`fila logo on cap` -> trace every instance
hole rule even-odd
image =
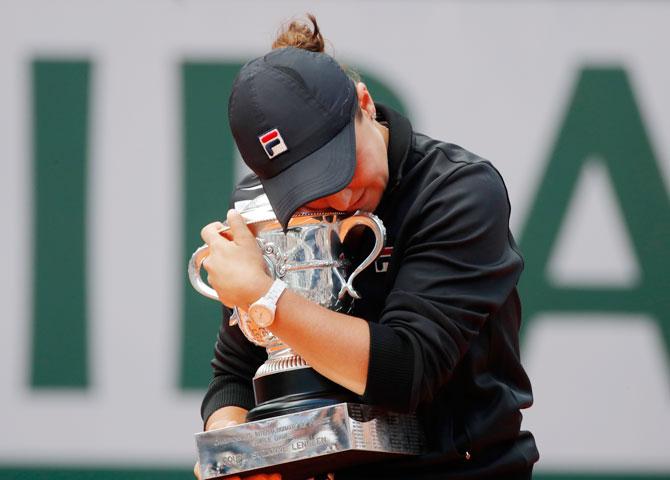
[[[288,149],[283,139],[279,133],[278,129],[276,128],[265,133],[258,137],[260,142],[264,149],[269,159],[271,159],[280,154],[288,150]]]

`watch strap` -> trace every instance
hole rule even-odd
[[[284,291],[287,287],[286,283],[280,279],[275,279],[273,283],[267,293],[257,301],[263,301],[263,303],[270,304],[276,306],[277,302]]]

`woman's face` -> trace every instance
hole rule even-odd
[[[356,165],[352,180],[345,188],[336,193],[311,202],[303,207],[308,210],[334,210],[346,212],[351,212],[357,210],[374,211],[378,205],[388,182],[389,173],[388,169],[387,148],[388,136],[386,128],[374,121],[374,104],[364,84],[358,83],[357,90],[361,112],[356,115],[355,124],[356,146]]]

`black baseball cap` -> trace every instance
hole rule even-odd
[[[330,55],[286,46],[275,50],[244,65],[235,80],[229,102],[229,123],[238,148],[245,162],[259,178],[277,218],[284,229],[297,209],[313,200],[333,194],[346,187],[352,179],[356,164],[354,121],[358,102],[354,83]]]

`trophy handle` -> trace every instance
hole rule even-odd
[[[209,253],[209,247],[206,245],[201,245],[192,255],[188,264],[188,274],[190,282],[194,289],[199,293],[208,298],[219,301],[219,298],[215,290],[208,285],[202,278],[200,273],[203,261],[206,259]]]
[[[360,299],[360,296],[353,286],[353,282],[356,277],[376,259],[381,252],[386,242],[386,231],[384,226],[380,219],[373,213],[357,211],[355,214],[342,220],[340,226],[338,234],[342,243],[350,230],[354,227],[360,225],[366,226],[372,230],[375,236],[375,244],[373,249],[365,259],[352,273],[346,282],[342,286],[338,295],[341,300],[347,292],[353,299]]]

